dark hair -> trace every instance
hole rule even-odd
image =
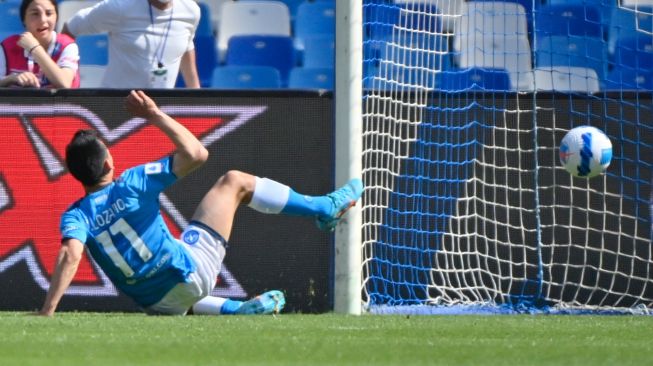
[[[22,0],[19,10],[20,18],[21,22],[24,24],[26,13],[28,6],[35,0]],[[55,0],[50,0],[51,4],[53,5],[55,9],[55,13],[56,13],[58,17],[58,8],[57,1]]]
[[[92,130],[78,130],[66,148],[66,164],[69,171],[76,179],[86,186],[95,186],[106,173],[104,169],[104,164],[107,154],[107,149],[98,136],[96,131]]]

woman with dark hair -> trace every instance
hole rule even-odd
[[[21,34],[13,35],[2,41],[0,49],[0,87],[60,88],[76,88],[80,87],[79,78],[79,49],[72,38],[63,34],[57,34],[55,30],[58,14],[58,8],[55,0],[23,0],[20,6],[20,16],[26,31]]]

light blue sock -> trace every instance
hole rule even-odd
[[[310,196],[299,194],[291,189],[289,195],[287,203],[282,209],[282,213],[289,215],[310,216],[323,215],[327,215],[331,212],[333,204],[329,198],[325,196]]]
[[[276,214],[280,213],[289,215],[308,216],[312,217],[330,215],[333,204],[331,200],[325,196],[308,196],[297,193],[289,187],[278,182],[265,178],[256,177],[256,184],[252,199],[248,206],[260,212],[270,214]]]
[[[221,315],[222,314],[229,315],[235,314],[236,312],[240,307],[243,303],[242,301],[230,300],[232,299],[227,299],[223,304],[220,310]]]

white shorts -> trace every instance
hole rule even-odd
[[[184,315],[196,302],[209,295],[215,286],[226,252],[226,241],[215,230],[200,222],[192,221],[182,233],[179,241],[187,250],[193,259],[197,270],[189,274],[185,282],[177,284],[157,303],[145,309],[146,313],[154,315],[158,314],[179,315]]]

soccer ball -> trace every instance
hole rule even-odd
[[[569,173],[576,177],[590,178],[599,175],[609,166],[612,156],[612,145],[610,139],[600,130],[591,126],[580,126],[572,129],[565,135],[561,142],[559,153],[560,162]]]

